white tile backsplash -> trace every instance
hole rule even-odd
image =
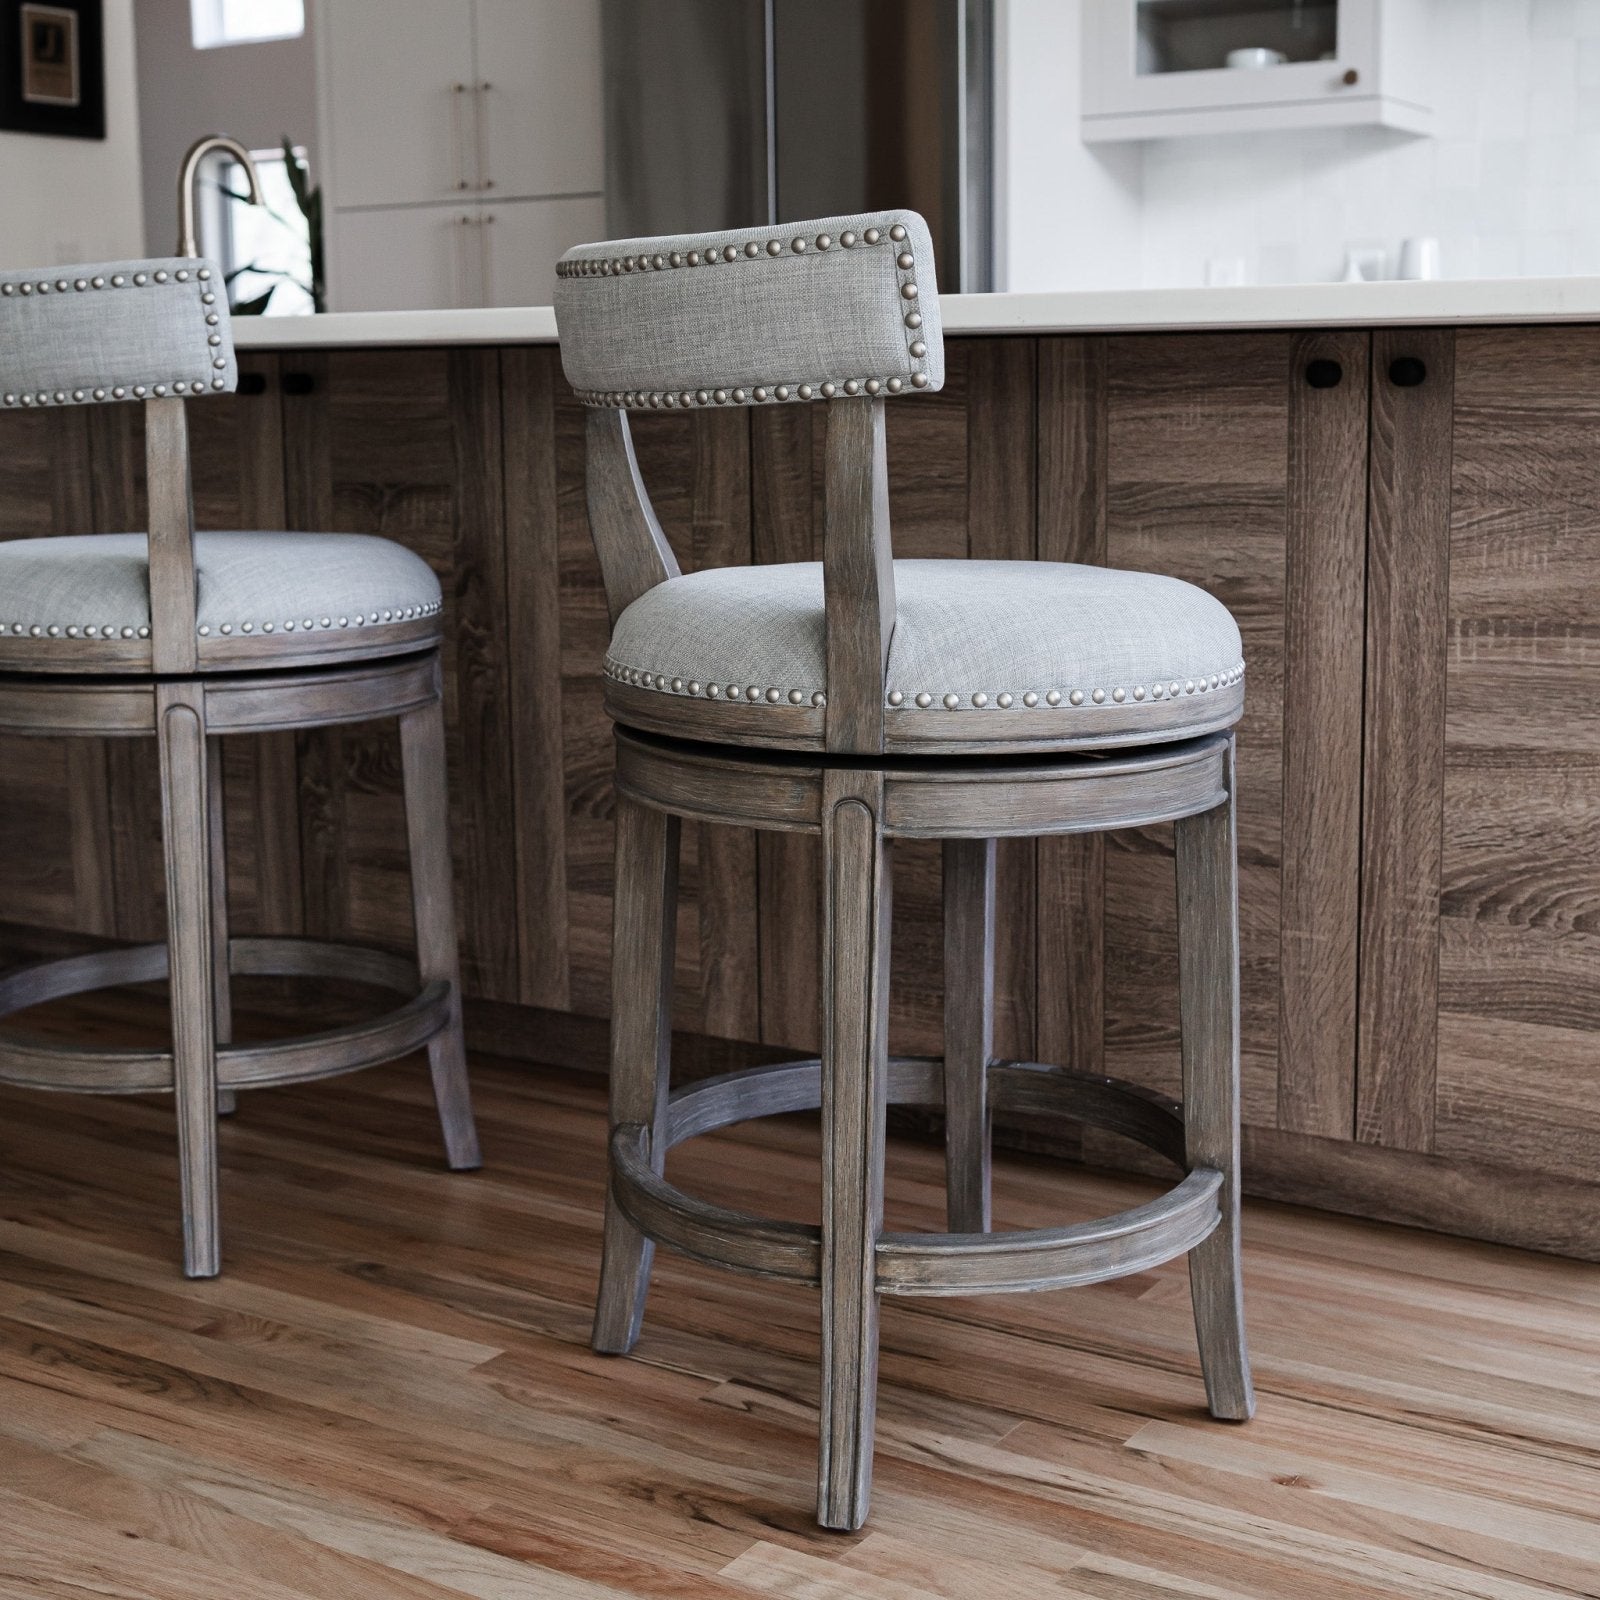
[[[1432,73],[1437,136],[1420,138],[1381,128],[1297,130],[1273,137],[1227,136],[1172,139],[1118,149],[1120,165],[1098,194],[1068,193],[1066,152],[1038,151],[1010,174],[1013,246],[1010,288],[1055,288],[1051,262],[1025,249],[1025,235],[1050,210],[1074,214],[1081,245],[1071,275],[1079,287],[1094,282],[1095,208],[1114,200],[1119,251],[1114,277],[1126,284],[1132,253],[1139,281],[1156,288],[1204,284],[1209,260],[1241,257],[1253,282],[1323,282],[1340,277],[1349,246],[1381,245],[1392,276],[1402,237],[1431,234],[1439,238],[1444,277],[1600,274],[1600,0],[1435,0]],[[1066,0],[1009,0],[1017,52],[1029,51],[1028,15],[1051,11],[1058,53]],[[1084,150],[1069,127],[1057,137]],[[1061,77],[1077,70],[1056,56]]]

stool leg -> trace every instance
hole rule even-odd
[[[229,948],[228,891],[223,754],[221,737],[207,737],[208,828],[210,837],[211,927],[215,1036],[218,1046],[231,1044],[233,1037]],[[219,1087],[217,1094],[217,1115],[230,1115],[237,1110],[237,1091]]]
[[[157,723],[162,793],[163,839],[166,873],[170,997],[173,1041],[174,1085],[182,1196],[185,1274],[191,1277],[212,1277],[220,1271],[216,1112],[217,1108],[211,869],[212,861],[203,688],[191,682],[157,683]]]
[[[823,993],[821,1294],[822,1312],[818,1521],[826,1527],[853,1531],[864,1523],[869,1507],[877,1378],[878,1298],[875,1286],[875,1246],[882,1228],[887,1062],[887,1014],[890,914],[889,845],[881,833],[882,774],[839,769],[825,775],[823,822],[825,905]]]
[[[944,1079],[948,1225],[952,1232],[986,1233],[990,1226],[990,1123],[986,1079],[993,1039],[995,879],[995,840],[945,840],[943,847],[944,965]]]
[[[651,1166],[660,1174],[665,1162],[665,1119],[670,1079],[671,1013],[680,821],[621,796],[617,797],[609,1103],[609,1130],[628,1124],[650,1128]],[[591,1345],[599,1353],[627,1354],[639,1337],[654,1248],[623,1213],[608,1184],[605,1211],[602,1267]]]
[[[465,1054],[446,775],[446,750],[442,703],[438,700],[399,717],[418,967],[423,984],[443,979],[451,988],[451,1010],[449,1024],[428,1043],[431,1079],[449,1166],[452,1170],[477,1169],[482,1163],[472,1106]]]
[[[1255,1411],[1244,1319],[1240,1241],[1239,1106],[1239,963],[1234,755],[1230,743],[1227,802],[1210,811],[1175,822],[1186,1155],[1190,1167],[1210,1167],[1222,1172],[1221,1223],[1188,1257],[1200,1355],[1211,1414],[1220,1419],[1246,1421]]]

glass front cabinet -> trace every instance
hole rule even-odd
[[[1303,127],[1377,124],[1416,134],[1432,133],[1433,111],[1427,85],[1429,0],[1091,0],[1085,5],[1083,135],[1087,142],[1128,141],[1207,133],[1254,132]]]

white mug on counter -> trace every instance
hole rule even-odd
[[[1441,275],[1440,243],[1436,237],[1420,236],[1402,240],[1397,270],[1397,278],[1403,280],[1437,280]]]

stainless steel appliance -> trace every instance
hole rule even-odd
[[[933,234],[943,289],[973,292],[993,287],[993,0],[603,0],[607,230],[614,238],[755,225],[893,206],[911,206],[926,216]]]

